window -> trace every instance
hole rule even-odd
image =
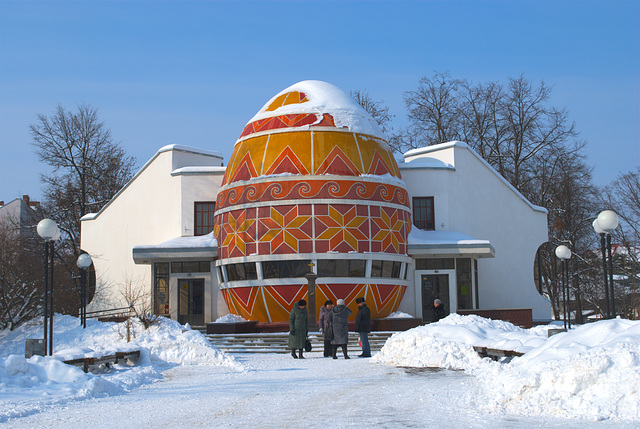
[[[214,222],[215,202],[194,202],[194,235],[197,236],[209,234],[214,228]]]
[[[267,261],[263,262],[263,268],[264,278],[292,278],[303,277],[310,272],[310,260],[294,260],[292,261]]]
[[[434,207],[434,197],[413,197],[413,224],[418,228],[422,230],[435,230]]]
[[[373,260],[372,265],[371,278],[400,278],[402,263],[398,261],[393,261]]]
[[[169,315],[169,263],[154,263],[154,314],[161,315]]]
[[[453,258],[432,258],[428,259],[416,259],[416,270],[427,270],[450,269],[454,269],[455,267]]]
[[[318,261],[318,275],[321,277],[365,277],[365,260],[335,259],[322,259]]]
[[[478,281],[478,261],[474,259],[474,281],[475,279],[474,286],[475,307],[475,308],[479,308]]]
[[[256,264],[252,262],[253,263],[242,263],[232,264],[226,265],[227,277],[228,281],[232,281],[253,280],[257,279],[257,275]]]
[[[471,265],[471,259],[465,258],[458,258],[456,261],[457,294],[458,304],[457,309],[472,309],[472,299],[471,292],[472,294]]]
[[[171,262],[171,273],[181,273],[204,272],[210,272],[210,261],[189,261],[187,262]]]

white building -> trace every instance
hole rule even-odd
[[[451,142],[410,151],[398,165],[412,204],[414,226],[408,237],[408,254],[410,261],[402,270],[406,290],[396,309],[426,321],[430,320],[430,307],[434,296],[442,298],[449,313],[464,309],[532,309],[533,320],[551,320],[550,303],[539,294],[534,283],[534,260],[538,247],[547,241],[547,218],[545,209],[531,204],[464,142]],[[180,146],[166,146],[159,150],[124,188],[98,213],[85,216],[82,220],[82,248],[92,256],[97,276],[97,296],[91,304],[93,310],[124,306],[127,287],[133,287],[145,291],[154,312],[196,325],[213,321],[229,312],[219,286],[223,272],[215,267],[219,246],[212,234],[198,235],[213,230],[215,204],[225,171],[222,156],[217,153]]]

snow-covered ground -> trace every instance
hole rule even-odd
[[[179,426],[230,427],[600,427],[636,427],[640,420],[640,322],[617,319],[596,322],[547,338],[547,326],[524,330],[509,323],[453,314],[439,322],[395,334],[373,359],[325,360],[317,350],[307,354],[306,360],[294,360],[288,355],[245,354],[230,356],[212,347],[202,335],[167,319],[145,332],[140,325],[134,325],[135,338],[127,344],[124,324],[90,322],[84,331],[76,318],[56,315],[54,336],[56,356],[24,358],[25,339],[41,337],[42,325],[23,326],[14,331],[0,331],[0,427],[175,427]],[[118,365],[86,374],[81,369],[63,364],[58,359],[124,348],[141,349],[142,357],[136,366]],[[526,352],[506,365],[481,358],[471,348],[475,345]]]

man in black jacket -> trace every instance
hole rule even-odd
[[[371,357],[368,335],[371,329],[371,320],[370,311],[367,306],[363,297],[360,297],[355,300],[358,306],[358,312],[356,316],[356,330],[359,334],[362,349],[362,353],[357,357]]]
[[[436,299],[434,300],[433,309],[433,318],[432,322],[437,322],[441,319],[445,317],[445,310],[441,300],[440,299]]]

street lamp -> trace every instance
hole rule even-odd
[[[567,301],[569,297],[569,293],[566,279],[565,274],[567,271],[567,260],[571,258],[571,251],[568,247],[564,245],[559,245],[555,251],[556,255],[561,261],[562,278],[563,298],[564,320],[564,329],[571,328],[570,323],[570,318],[567,326]]]
[[[611,298],[611,317],[616,317],[614,290],[613,278],[612,259],[611,233],[618,227],[619,223],[618,215],[613,210],[604,210],[597,216],[596,221],[599,227],[607,235],[607,244],[609,264],[608,270],[609,272],[609,286]]]
[[[593,222],[593,227],[596,233],[600,235],[601,239],[601,246],[603,269],[603,280],[605,295],[606,302],[606,306],[605,317],[610,319],[610,313],[609,292],[607,276],[606,251],[606,241],[605,237],[606,235],[605,231],[601,228],[596,217]]]
[[[53,295],[54,241],[60,237],[60,232],[56,222],[50,219],[42,219],[37,226],[37,232],[44,240],[45,250],[44,273],[44,281],[45,285],[44,296],[44,333],[45,355],[53,355],[53,318],[54,314]],[[49,345],[47,350],[47,340]]]
[[[89,254],[85,253],[79,256],[77,261],[77,265],[80,269],[81,273],[80,277],[81,283],[81,301],[80,312],[81,326],[86,329],[86,307],[87,303],[86,286],[86,270],[92,265],[92,260]]]
[[[315,329],[317,325],[316,310],[316,280],[318,276],[313,269],[315,265],[312,260],[308,265],[309,271],[305,276],[308,281],[308,298],[309,302],[308,306],[309,310],[309,327]]]

